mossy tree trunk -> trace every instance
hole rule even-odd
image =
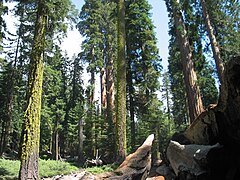
[[[40,128],[40,121],[41,99],[42,92],[43,72],[43,58],[45,33],[46,21],[46,16],[44,13],[44,0],[39,0],[38,3],[37,17],[35,26],[34,41],[32,49],[29,70],[28,84],[27,99],[27,107],[25,112],[24,119],[22,134],[21,149],[20,159],[21,163],[19,174],[19,179],[39,179],[39,171],[38,166],[39,150]]]
[[[117,91],[116,98],[116,115],[117,145],[117,152],[118,160],[119,162],[125,159],[126,153],[126,67],[125,46],[126,41],[125,26],[125,9],[124,0],[118,0],[118,7],[117,5],[118,13],[118,48],[117,69],[117,78],[116,87]]]

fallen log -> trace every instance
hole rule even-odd
[[[167,149],[167,155],[171,164],[171,166],[178,177],[180,173],[185,172],[186,172],[193,177],[198,177],[203,176],[207,174],[207,172],[209,164],[207,157],[208,157],[208,153],[213,149],[221,148],[222,147],[218,144],[212,146],[210,145],[198,145],[194,144],[188,145],[182,145],[175,141],[171,141]]]
[[[160,166],[156,169],[156,173],[159,175],[164,176],[165,179],[168,180],[172,180],[176,178],[176,176],[173,171],[172,168],[171,168],[165,164],[164,164]]]
[[[154,138],[153,134],[148,136],[148,137],[142,145],[133,153],[127,156],[125,160],[123,162],[117,169],[112,172],[109,172],[96,175],[83,171],[81,173],[68,175],[64,176],[62,175],[54,177],[53,179],[66,180],[76,179],[81,180],[144,180],[146,179],[151,167],[151,149]],[[164,180],[164,177],[159,176],[158,179]]]
[[[153,134],[149,136],[148,137],[142,145],[133,153],[127,156],[123,163],[114,171],[109,173],[105,173],[98,175],[96,175],[96,179],[104,179],[115,180],[120,179],[118,180],[131,179],[145,180],[146,179],[151,167],[151,149],[154,138]]]

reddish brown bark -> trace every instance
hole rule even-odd
[[[182,16],[182,15],[179,9],[179,4],[174,0],[173,1],[173,13],[176,30],[178,39],[178,43],[179,43],[182,62],[184,78],[187,94],[188,104],[189,110],[190,122],[193,122],[196,117],[203,111],[203,106],[201,97],[200,90],[197,84],[197,77],[196,73],[194,69],[194,65],[192,59],[192,53],[190,49],[190,46]]]

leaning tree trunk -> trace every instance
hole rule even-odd
[[[37,18],[35,26],[34,41],[30,59],[30,70],[28,80],[27,103],[27,107],[24,116],[25,120],[24,122],[22,134],[21,155],[20,159],[21,163],[19,174],[19,179],[25,180],[26,179],[39,179],[38,161],[39,155],[39,150],[40,128],[40,122],[41,100],[42,91],[43,73],[43,63],[44,41],[45,37],[46,17],[44,13],[44,1],[40,0],[38,2]]]
[[[184,80],[186,87],[188,103],[190,119],[190,122],[193,122],[196,117],[203,111],[203,106],[199,87],[197,84],[197,77],[196,73],[194,69],[194,65],[192,59],[192,53],[190,49],[189,41],[187,35],[181,12],[180,13],[179,4],[175,1],[177,0],[172,0],[173,9],[174,23],[175,21],[176,30],[178,38],[178,44],[179,42],[181,56],[183,68]]]

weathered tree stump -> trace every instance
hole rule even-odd
[[[180,134],[175,140],[179,139],[181,144],[195,144],[209,146],[218,143],[222,144],[222,148],[216,148],[210,149],[208,153],[206,153],[204,158],[207,162],[207,165],[203,168],[207,175],[204,179],[225,179],[230,180],[239,179],[240,175],[240,104],[240,57],[236,57],[229,61],[225,67],[224,80],[225,83],[221,89],[219,101],[217,105],[210,105],[206,111],[200,114],[185,132]],[[183,176],[182,180],[191,174],[179,169],[179,165],[177,166],[179,159],[174,152],[168,153],[168,157],[170,160],[172,166],[175,167],[175,173],[179,173],[179,179]],[[196,163],[196,159],[185,151],[180,151],[182,145],[176,146],[176,151],[179,149],[179,155],[184,161]],[[189,165],[186,164],[187,169],[191,169],[193,164],[189,163]],[[174,145],[170,142],[169,148],[172,149]]]
[[[186,145],[182,145],[175,141],[171,141],[168,147],[167,151],[167,155],[169,158],[169,160],[174,171],[176,175],[179,175],[179,173],[184,172],[188,172],[191,176],[196,177],[202,176],[207,174],[208,167],[211,162],[208,161],[208,156],[209,152],[213,149],[218,149],[222,147],[218,144],[212,146],[210,145],[198,145],[194,144]]]

